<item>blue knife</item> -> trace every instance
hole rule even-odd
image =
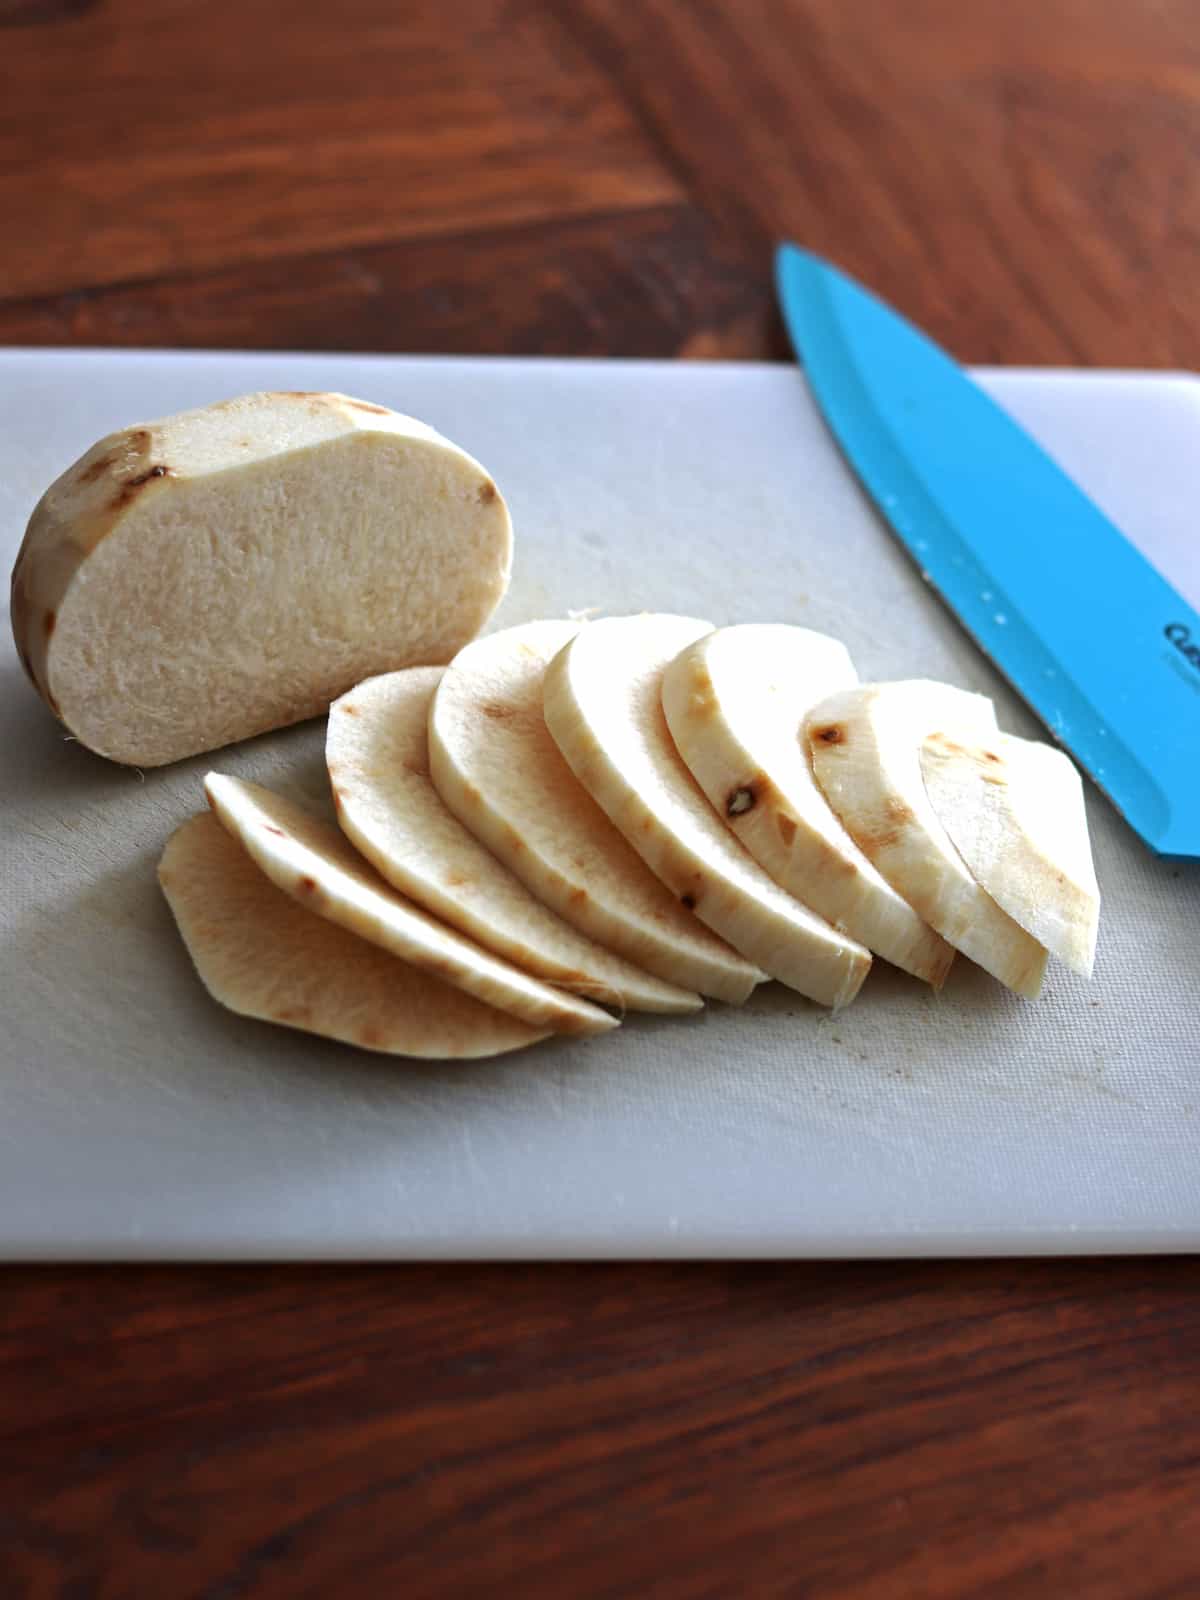
[[[816,256],[786,243],[777,251],[777,288],[789,334],[825,421],[880,512],[970,634],[1152,849],[1164,855],[1200,858],[1200,617],[1067,475],[943,350],[863,287]]]

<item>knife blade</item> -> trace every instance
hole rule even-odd
[[[776,257],[777,292],[789,334],[826,424],[883,517],[969,633],[1151,848],[1164,855],[1200,857],[1200,617],[1046,452],[934,342],[852,278],[808,251],[784,243]]]

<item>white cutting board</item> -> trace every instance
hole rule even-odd
[[[715,1006],[685,1022],[635,1018],[601,1042],[549,1044],[493,1063],[441,1067],[386,1060],[233,1017],[212,1005],[195,979],[154,881],[154,862],[170,829],[198,805],[205,758],[143,776],[105,763],[66,739],[24,681],[5,629],[0,651],[0,1256],[15,1258],[906,1255],[1196,1249],[1200,1240],[1200,867],[1154,860],[1091,788],[1087,798],[1105,910],[1093,983],[1054,968],[1039,1004],[1020,1002],[961,961],[942,996],[878,966],[855,1005],[835,1019],[773,985],[740,1011]],[[498,625],[577,608],[680,610],[722,622],[788,619],[841,635],[864,677],[930,675],[995,695],[1002,726],[1029,735],[1038,728],[943,609],[870,510],[822,430],[799,372],[786,367],[83,352],[0,352],[0,553],[9,565],[36,495],[95,438],[115,426],[256,388],[341,388],[423,416],[487,462],[510,500],[518,536],[515,580]],[[1185,377],[1009,372],[985,380],[1178,583],[1200,602],[1200,385]],[[321,728],[312,725],[219,754],[217,766],[321,793]]]

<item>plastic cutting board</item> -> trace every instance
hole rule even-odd
[[[854,1006],[835,1018],[770,985],[740,1011],[714,1005],[694,1020],[635,1019],[597,1043],[552,1043],[497,1062],[445,1067],[390,1061],[232,1017],[211,1004],[193,974],[154,881],[154,863],[172,826],[201,804],[200,778],[208,766],[320,793],[322,730],[314,724],[144,776],[97,759],[66,738],[24,680],[5,628],[0,654],[0,1250],[2,1258],[865,1256],[1196,1249],[1200,1234],[1200,868],[1154,860],[1090,786],[1087,800],[1104,906],[1096,974],[1090,985],[1053,966],[1041,1002],[1025,1004],[961,961],[941,997],[879,965]],[[515,581],[495,625],[582,608],[676,610],[713,619],[798,621],[843,637],[864,677],[929,675],[994,695],[1002,727],[1029,736],[1040,732],[868,508],[819,423],[800,373],[791,367],[204,354],[0,352],[0,551],[10,567],[30,509],[47,482],[112,427],[257,388],[340,389],[419,414],[484,460],[510,500],[518,536]],[[1200,384],[1174,375],[989,372],[985,381],[1196,603],[1200,600]]]

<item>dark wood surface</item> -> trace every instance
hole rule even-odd
[[[770,244],[783,231],[841,260],[969,360],[1200,367],[1200,9],[1194,0],[504,0],[0,0],[0,342],[786,357],[768,286]],[[805,1600],[1040,1596],[1156,1600],[1200,1594],[1200,1273],[1189,1259],[1145,1262],[538,1268],[11,1269],[0,1276],[0,1595],[51,1600],[359,1596],[805,1596]]]

